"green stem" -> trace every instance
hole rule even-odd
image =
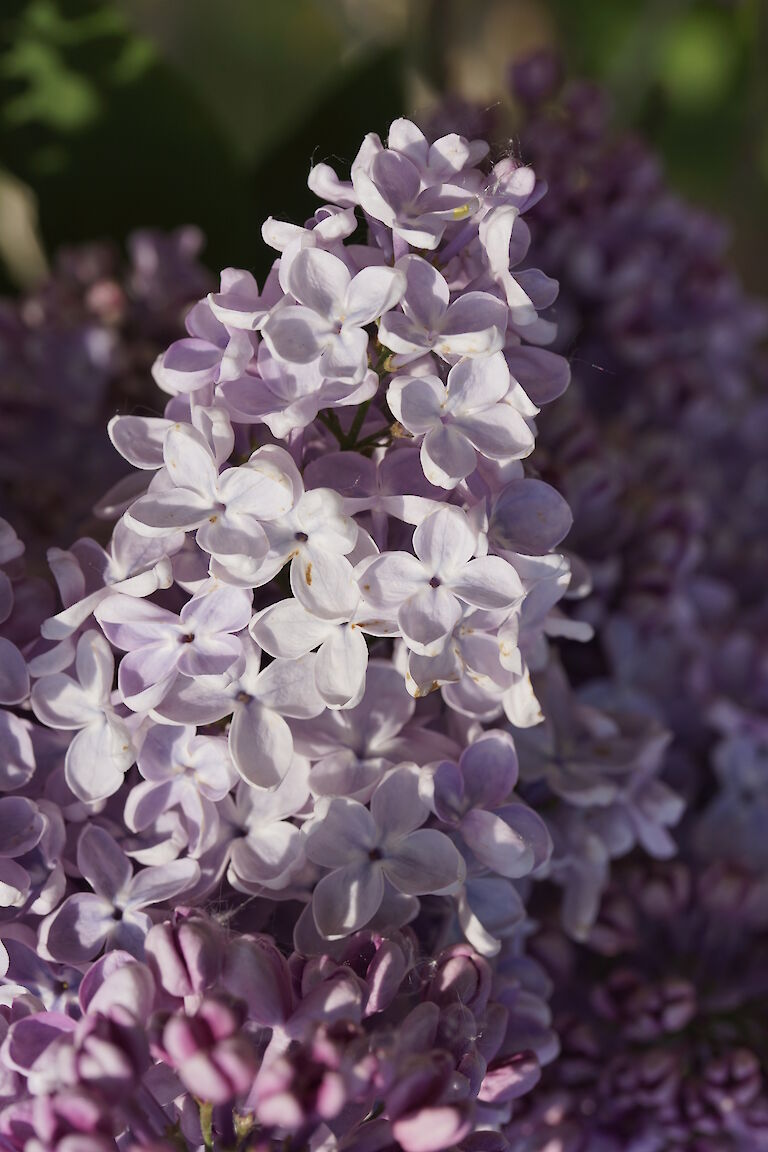
[[[367,437],[355,445],[356,450],[361,451],[370,447],[383,447],[388,445],[391,441],[391,436],[386,428]]]
[[[332,433],[342,448],[346,438],[338,418],[334,412],[326,410],[318,412],[318,418]]]
[[[363,425],[366,415],[371,403],[370,399],[360,404],[348,433],[340,443],[342,450],[355,450],[357,437]]]
[[[213,1104],[206,1102],[200,1102],[199,1107],[201,1129],[206,1152],[214,1152],[212,1121]]]

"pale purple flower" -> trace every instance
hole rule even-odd
[[[360,601],[359,590],[353,579],[349,579],[346,597],[338,596],[335,607],[339,615],[326,620],[310,613],[297,598],[284,600],[265,609],[253,618],[249,630],[254,640],[271,655],[287,659],[295,659],[317,649],[317,655],[314,664],[316,689],[328,708],[353,708],[362,698],[368,662],[368,648],[361,624],[354,620]]]
[[[262,237],[268,245],[284,254],[279,265],[282,279],[284,266],[290,264],[290,253],[294,255],[303,247],[314,247],[343,250],[341,243],[357,229],[357,220],[353,210],[332,205],[325,205],[317,210],[304,226],[298,225],[269,216],[262,226]]]
[[[236,635],[246,627],[251,615],[252,597],[250,592],[213,581],[211,586],[189,600],[177,615],[146,600],[117,594],[102,600],[95,611],[96,618],[110,643],[127,653],[120,662],[118,684],[123,701],[134,711],[147,711],[158,704],[178,676],[193,677],[225,673],[242,655],[242,646]]]
[[[263,294],[260,294],[256,280],[248,270],[228,268],[221,272],[220,291],[208,293],[207,302],[214,317],[231,332],[231,329],[253,331],[258,330],[274,304],[279,300],[275,274],[268,275]],[[219,375],[218,383],[225,383],[237,377],[228,372],[226,376]]]
[[[407,118],[399,118],[390,125],[386,147],[407,157],[418,170],[422,181],[427,185],[458,176],[465,182],[477,182],[481,175],[474,167],[488,154],[488,144],[483,140],[468,140],[455,132],[445,135],[431,143],[419,127]]]
[[[506,560],[496,556],[482,556],[474,558],[478,543],[467,517],[459,508],[446,507],[427,517],[416,529],[413,536],[414,555],[404,552],[386,553],[365,565],[359,577],[360,586],[366,599],[374,609],[395,617],[404,640],[411,651],[433,657],[441,652],[468,605],[488,609],[511,608],[521,601],[523,589],[516,571]]]
[[[190,336],[175,342],[157,359],[152,373],[159,387],[172,394],[194,392],[224,380],[235,379],[244,372],[255,351],[251,336],[247,331],[230,330],[216,318],[207,302],[201,300],[186,317],[186,326]]]
[[[222,737],[196,735],[196,728],[171,725],[157,725],[149,729],[137,758],[137,765],[145,781],[133,787],[126,801],[124,816],[127,826],[132,830],[140,833],[156,826],[163,814],[177,807],[182,814],[186,833],[188,854],[195,858],[214,846],[220,833],[217,804],[227,796],[236,782],[237,776],[229,755],[226,740]]]
[[[176,682],[156,709],[165,718],[179,724],[209,724],[231,715],[228,737],[229,748],[236,768],[244,780],[256,787],[275,788],[288,772],[293,756],[293,742],[290,729],[284,717],[306,718],[321,714],[325,706],[315,687],[314,668],[315,655],[310,655],[294,660],[275,660],[262,670],[259,649],[250,642],[244,642],[244,657],[240,668],[221,677],[200,677]]]
[[[428,482],[450,490],[476,470],[478,452],[491,459],[509,460],[528,455],[533,448],[533,433],[523,417],[511,404],[503,402],[510,387],[509,371],[503,356],[500,352],[487,357],[461,360],[450,371],[445,385],[436,376],[396,377],[388,388],[387,401],[395,417],[414,437],[421,437],[421,464]]]
[[[305,471],[304,480],[307,488],[332,487],[344,497],[344,508],[350,514],[371,511],[371,535],[382,551],[386,548],[391,517],[416,525],[432,512],[437,510],[445,497],[444,492],[430,485],[423,474],[417,449],[402,441],[396,443],[377,460],[355,452],[337,452],[326,454],[310,462]]]
[[[166,472],[159,475],[147,494],[131,505],[126,517],[128,525],[141,535],[164,537],[178,531],[197,530],[197,544],[238,580],[249,581],[251,573],[264,557],[269,548],[262,522],[284,516],[294,504],[295,465],[284,450],[269,446],[256,450],[245,465],[230,468],[219,474],[217,463],[205,438],[190,426],[176,425],[166,433],[163,449]]]
[[[514,228],[523,226],[517,206],[507,205],[494,208],[484,217],[479,226],[479,236],[488,264],[490,276],[502,290],[509,306],[511,323],[524,329],[538,320],[537,308],[529,295],[524,289],[521,283],[523,276],[515,276],[510,269],[510,245]],[[543,299],[536,302],[545,307],[557,297],[557,283],[543,278],[547,282]],[[538,285],[540,293],[543,285]],[[530,284],[530,275],[526,274]]]
[[[379,326],[379,338],[382,344],[399,355],[399,363],[406,363],[430,351],[451,362],[463,356],[485,356],[503,349],[509,311],[502,301],[486,292],[463,292],[451,304],[449,285],[441,273],[423,258],[411,254],[398,261],[398,268],[406,274],[407,284],[401,304],[402,312],[394,310],[384,316]]]
[[[325,381],[317,361],[304,364],[290,364],[275,357],[264,341],[259,348],[256,360],[256,372],[251,372],[236,380],[219,384],[217,391],[234,420],[241,423],[264,423],[275,437],[285,439],[294,430],[306,427],[315,419],[321,406],[332,402],[326,399]],[[343,394],[357,399],[359,390],[344,386]]]
[[[105,945],[140,955],[143,950],[143,942],[152,922],[144,909],[172,899],[193,886],[199,875],[198,863],[190,859],[177,860],[162,866],[146,868],[134,874],[130,861],[109,833],[98,825],[88,825],[80,835],[77,848],[77,868],[93,891],[68,896],[56,911],[44,920],[40,929],[40,944],[46,954],[57,960],[78,964],[93,958]]]
[[[41,633],[46,639],[61,640],[71,635],[86,621],[100,602],[112,592],[141,599],[160,589],[169,587],[172,582],[172,567],[167,554],[180,546],[182,537],[159,540],[143,537],[132,531],[124,521],[119,521],[115,526],[108,548],[104,550],[96,541],[86,538],[75,542],[69,551],[50,550],[48,559],[65,605],[64,609],[43,623]]]
[[[263,335],[274,355],[290,363],[307,363],[319,359],[319,367],[323,377],[360,383],[368,367],[368,337],[364,327],[384,315],[396,305],[405,291],[405,276],[399,270],[381,267],[365,268],[353,278],[343,261],[329,252],[315,248],[304,248],[297,253],[289,268],[285,285],[298,304],[277,308],[263,326]]]
[[[291,818],[303,810],[309,799],[309,763],[297,755],[280,784],[271,793],[241,784],[236,795],[235,825],[231,847],[228,877],[234,888],[243,891],[285,888],[304,860],[304,840],[297,825],[291,822]]]
[[[329,939],[340,938],[363,927],[375,916],[384,897],[385,881],[404,895],[415,896],[454,889],[463,877],[463,861],[451,841],[437,830],[421,828],[428,818],[429,808],[419,794],[418,774],[405,767],[393,770],[378,786],[371,797],[370,810],[358,802],[337,797],[319,802],[307,834],[306,851],[310,860],[332,870],[316,885],[313,897],[313,911],[318,931]]]
[[[344,513],[343,499],[333,489],[313,489],[298,496],[294,507],[278,520],[263,527],[269,547],[257,576],[260,585],[274,577],[286,563],[290,562],[290,583],[293,594],[309,612],[322,618],[332,619],[344,616],[355,594],[353,568],[347,557],[353,550],[358,538],[358,528],[354,520]]]
[[[518,774],[516,753],[513,739],[501,730],[484,733],[464,750],[457,764],[443,762],[437,766],[433,779],[433,807],[439,819],[450,827],[456,828],[465,844],[479,861],[494,874],[512,879],[519,879],[542,865],[551,853],[551,842],[545,825],[535,811],[511,796]]]
[[[65,760],[66,782],[77,797],[87,803],[103,800],[118,790],[129,767],[134,763],[136,754],[130,727],[120,715],[113,702],[112,686],[115,661],[106,639],[93,629],[79,636],[75,664],[76,679],[67,673],[56,673],[41,678],[34,685],[31,701],[33,710],[39,720],[52,728],[77,731],[68,747]]]
[[[327,710],[314,719],[291,721],[296,748],[313,762],[309,783],[314,793],[321,796],[344,796],[366,802],[386,770],[405,759],[422,763],[452,755],[456,746],[444,733],[420,726],[414,719],[415,701],[407,692],[401,672],[388,661],[374,659],[369,661],[364,693],[359,703],[343,710]]]
[[[448,224],[466,219],[476,210],[478,202],[466,188],[443,180],[455,177],[459,169],[455,162],[458,157],[454,141],[442,141],[430,148],[414,137],[419,131],[407,121],[395,121],[392,127],[389,148],[383,149],[375,136],[362,163],[359,155],[352,168],[352,181],[356,198],[367,214],[392,229],[394,236],[413,247],[431,250],[437,248]],[[449,159],[450,144],[454,144],[454,157]],[[464,156],[469,160],[471,153],[468,145]],[[406,133],[406,126],[414,130]]]

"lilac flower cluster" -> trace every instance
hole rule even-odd
[[[163,416],[117,415],[108,423],[112,446],[135,470],[100,499],[99,513],[117,520],[106,548],[87,536],[48,553],[59,602],[43,581],[25,574],[22,544],[4,520],[0,537],[0,930],[8,955],[0,1140],[15,1151],[174,1147],[230,1150],[311,1142],[426,1152],[484,1139],[477,1129],[498,1129],[556,1051],[546,1006],[547,978],[522,952],[525,884],[549,873],[554,833],[525,797],[513,734],[542,720],[530,673],[548,661],[548,636],[575,631],[557,608],[572,578],[568,561],[554,550],[572,525],[568,506],[552,487],[524,473],[540,406],[562,393],[570,378],[566,360],[543,348],[555,331],[539,314],[556,296],[556,284],[536,269],[520,269],[529,239],[521,215],[543,193],[530,169],[486,161],[487,145],[450,134],[431,145],[410,121],[396,121],[386,143],[367,136],[345,183],[325,164],[312,169],[309,186],[326,201],[304,228],[269,219],[262,234],[279,255],[261,289],[248,271],[231,269],[186,318],[187,334],[157,357],[151,373],[167,399]],[[169,919],[177,904],[216,911],[218,921],[197,913]]]
[[[43,563],[47,546],[68,544],[75,535],[94,528],[92,507],[125,470],[103,434],[104,424],[116,410],[131,410],[155,404],[149,371],[156,355],[183,331],[183,316],[196,299],[210,287],[209,275],[198,260],[203,238],[195,228],[185,228],[169,234],[139,230],[129,237],[126,261],[112,245],[93,243],[59,251],[47,280],[19,300],[3,299],[0,309],[0,514],[12,522],[36,562]]]
[[[0,1143],[3,1152],[299,1152],[442,1152],[729,1152],[767,1149],[765,1048],[755,1022],[765,1004],[766,666],[761,411],[755,360],[762,315],[725,271],[711,226],[670,198],[644,151],[612,140],[594,92],[579,88],[556,116],[545,105],[557,86],[552,60],[537,57],[514,80],[530,111],[522,148],[533,169],[452,133],[430,141],[408,120],[364,141],[346,181],[320,163],[308,180],[323,205],[302,227],[269,218],[262,236],[277,255],[264,285],[235,268],[187,314],[187,334],[156,357],[151,375],[166,398],[163,415],[115,415],[108,438],[134,471],[99,500],[99,516],[116,521],[106,547],[87,536],[47,556],[58,594],[24,569],[24,548],[10,524],[0,520]],[[738,517],[721,512],[726,489],[743,495]],[[737,461],[722,449],[728,436],[740,444]]]

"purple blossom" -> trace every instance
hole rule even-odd
[[[45,921],[41,929],[41,945],[49,956],[64,962],[79,964],[97,955],[105,945],[138,954],[143,951],[143,940],[152,922],[143,909],[172,898],[193,885],[199,873],[198,865],[190,859],[180,860],[160,867],[146,868],[134,874],[129,860],[108,832],[96,824],[83,829],[77,843],[77,863],[79,871],[93,891],[70,895]]]
[[[306,850],[310,861],[332,870],[316,886],[313,901],[313,911],[318,930],[329,939],[342,937],[360,929],[374,917],[382,902],[386,883],[404,895],[417,896],[456,888],[464,874],[461,858],[448,838],[436,830],[422,828],[430,811],[419,795],[417,774],[401,767],[386,776],[371,795],[370,810],[358,802],[335,797],[318,806],[307,836]]]

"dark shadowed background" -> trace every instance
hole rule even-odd
[[[726,215],[734,227],[734,255],[751,289],[768,292],[768,237],[763,212],[768,193],[768,10],[765,0],[407,0],[3,0],[0,15],[0,275],[6,292],[35,283],[50,253],[64,242],[109,238],[120,241],[135,227],[198,224],[207,237],[205,260],[215,270],[229,263],[261,270],[268,257],[260,242],[260,224],[268,214],[301,221],[314,205],[304,181],[312,158],[351,159],[365,131],[384,131],[397,114],[426,116],[443,90],[493,110],[495,141],[514,147],[516,112],[507,84],[509,62],[546,43],[560,47],[568,74],[598,80],[611,92],[617,126],[635,128],[660,152],[674,188]]]

